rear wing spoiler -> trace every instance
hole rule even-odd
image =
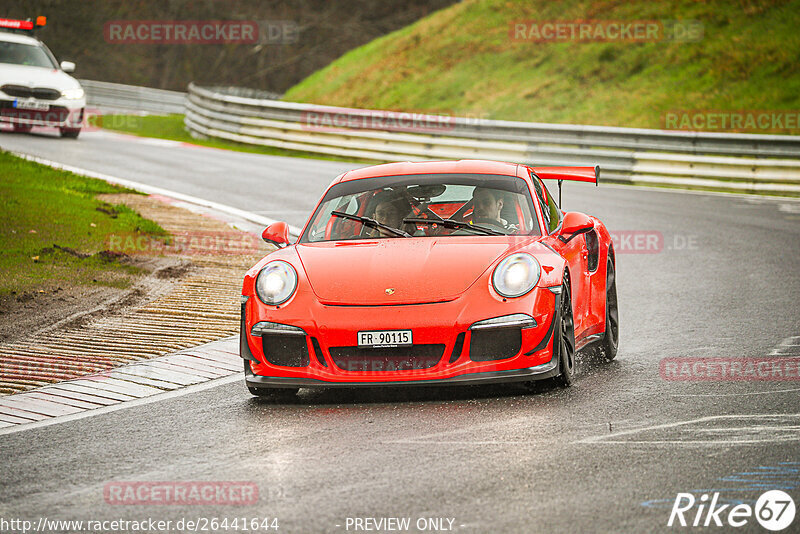
[[[593,183],[597,186],[599,182],[600,169],[598,165],[593,167],[532,167],[533,173],[541,179],[553,179],[558,181],[559,199],[558,204],[561,208],[562,192],[562,184],[564,180],[586,182]]]
[[[540,179],[554,179],[559,181],[568,180],[594,183],[598,186],[600,171],[599,165],[594,167],[533,167],[532,170]]]

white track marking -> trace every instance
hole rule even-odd
[[[740,414],[730,415],[709,416],[690,420],[644,427],[607,434],[595,436],[572,442],[576,444],[614,444],[635,445],[719,445],[769,443],[792,441],[800,440],[800,432],[796,431],[796,425],[790,424],[783,426],[768,425],[770,419],[779,421],[800,420],[800,414]],[[716,421],[739,421],[749,419],[764,419],[768,424],[760,425],[747,425],[739,427],[731,427],[723,430],[733,431],[741,434],[771,430],[791,433],[783,436],[773,435],[755,439],[722,439],[688,440],[678,438],[672,439],[640,440],[627,440],[618,438],[646,432],[677,428],[695,424]],[[692,432],[704,432],[708,433],[710,429],[694,429],[690,427],[685,430]]]
[[[238,381],[244,381],[243,372],[226,377],[216,379],[175,390],[129,401],[122,402],[112,405],[85,411],[76,414],[44,419],[39,421],[0,428],[0,436],[67,422],[96,416],[132,407],[161,401],[197,392]]]
[[[718,397],[741,396],[762,395],[792,392],[800,391],[800,388],[792,388],[794,389],[789,389],[766,391],[757,392],[737,393],[713,394],[673,394],[669,396],[676,397]]]
[[[792,197],[773,195],[763,195],[714,191],[704,191],[665,187],[661,187],[627,184],[603,183],[602,176],[602,166],[601,171],[600,186],[609,188],[646,190],[679,194],[686,194],[708,196],[718,196],[748,200],[764,201],[764,203],[785,202],[800,202],[800,197]]]

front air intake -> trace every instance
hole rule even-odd
[[[514,356],[520,352],[522,344],[521,328],[517,327],[508,327],[504,328],[490,328],[471,331],[471,337],[469,351],[469,356],[472,361],[489,361],[506,359]]]
[[[307,367],[309,364],[309,354],[307,345],[306,336],[290,335],[278,333],[266,333],[261,336],[264,356],[267,362],[273,365],[291,367]]]

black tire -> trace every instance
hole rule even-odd
[[[598,354],[607,361],[611,361],[616,357],[619,340],[619,319],[615,271],[613,263],[609,258],[607,265],[606,298],[606,312],[605,333],[601,341],[598,346]]]
[[[561,299],[559,319],[559,323],[554,333],[554,346],[553,350],[558,353],[560,374],[555,378],[555,382],[562,387],[567,387],[571,386],[574,380],[576,360],[574,325],[570,288],[568,275],[565,273],[564,279],[561,290]]]
[[[60,128],[60,134],[62,138],[68,138],[75,139],[79,136],[81,129],[79,128],[75,129],[71,128]]]

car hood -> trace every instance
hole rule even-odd
[[[7,84],[20,85],[31,87],[42,87],[56,89],[62,91],[69,89],[81,87],[77,80],[68,74],[58,69],[50,68],[5,64],[0,64],[0,86]]]
[[[349,305],[382,305],[438,302],[452,300],[465,291],[501,256],[515,245],[513,241],[477,236],[461,238],[385,239],[371,241],[305,244],[298,245],[296,249],[314,293],[323,304]]]

